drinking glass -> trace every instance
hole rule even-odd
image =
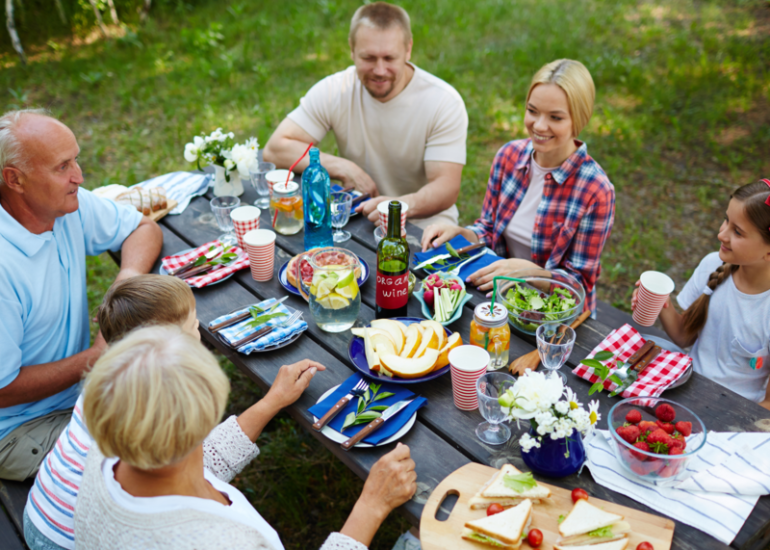
[[[566,362],[570,355],[573,348],[576,336],[575,331],[567,325],[559,324],[543,324],[537,328],[536,332],[537,344],[539,355],[544,367],[549,371],[547,377],[559,375],[566,383],[566,376],[558,370]]]
[[[251,171],[250,174],[251,182],[259,197],[254,203],[254,205],[260,208],[265,209],[269,207],[269,203],[270,189],[269,184],[266,178],[266,174],[271,171],[275,170],[275,164],[267,162],[260,162],[256,170]]]
[[[493,445],[498,445],[507,442],[511,436],[511,429],[501,423],[506,420],[507,415],[497,400],[506,390],[514,385],[515,380],[510,374],[495,372],[490,372],[481,376],[476,382],[476,389],[478,400],[479,410],[486,421],[479,424],[474,432],[481,441]]]
[[[235,234],[233,222],[230,215],[233,210],[240,206],[240,198],[232,196],[222,196],[214,198],[210,202],[210,206],[220,230],[225,232],[217,238],[225,246],[232,246],[237,244],[237,238]]]
[[[352,194],[345,192],[335,192],[331,194],[331,220],[332,226],[335,230],[333,233],[333,242],[338,243],[345,242],[351,238],[350,232],[341,230],[348,223],[351,211],[352,199]]]

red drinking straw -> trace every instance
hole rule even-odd
[[[310,149],[313,145],[312,141],[308,146],[304,153],[298,158],[290,168],[287,175],[286,186],[292,176],[293,170],[300,161],[306,156]],[[276,208],[276,211],[272,222],[272,226],[274,229],[279,209]]]

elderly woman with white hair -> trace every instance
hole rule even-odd
[[[594,106],[595,88],[591,75],[583,64],[575,60],[561,59],[544,65],[533,77],[527,95],[524,122],[529,138],[511,141],[499,150],[493,162],[480,217],[468,227],[441,224],[429,225],[423,234],[422,243],[423,250],[439,246],[460,234],[473,243],[481,242],[504,258],[476,271],[466,279],[481,290],[491,290],[493,278],[516,270],[544,268],[551,271],[563,271],[576,278],[586,289],[586,308],[593,312],[596,307],[595,285],[600,273],[600,254],[613,226],[615,194],[613,185],[599,164],[588,154],[586,144],[576,138],[590,120]]]
[[[199,342],[176,327],[164,326],[136,330],[104,353],[86,379],[84,393],[84,415],[87,426],[97,445],[90,450],[75,512],[75,540],[77,549],[132,550],[202,548],[283,550],[279,536],[237,489],[222,481],[204,468],[202,442],[222,418],[229,391],[229,382],[213,357]],[[325,550],[364,550],[390,511],[410,499],[416,489],[416,476],[408,447],[400,445],[373,465],[360,497],[340,533],[332,533],[321,548]]]

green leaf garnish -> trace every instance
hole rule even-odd
[[[381,416],[382,411],[386,410],[389,406],[378,405],[372,406],[374,402],[395,395],[390,392],[378,393],[382,385],[371,384],[361,397],[358,400],[356,411],[348,414],[341,429],[343,431],[349,427],[369,422]]]
[[[594,359],[598,361],[606,361],[614,357],[614,353],[604,350],[602,350],[595,354],[593,358]]]
[[[255,317],[250,321],[246,325],[252,328],[255,328],[266,323],[272,319],[280,317],[286,317],[288,314],[281,312],[274,313],[270,313],[262,315]]]
[[[525,472],[527,473],[515,474],[505,474],[503,477],[503,484],[508,488],[518,493],[522,493],[537,486],[537,482],[534,480],[531,472]]]
[[[560,524],[564,521],[565,517],[562,513],[558,518],[558,523]]]
[[[608,526],[600,528],[588,532],[587,535],[593,537],[612,537],[613,535],[612,526]]]
[[[496,546],[502,547],[503,545],[499,542],[487,536],[477,533],[473,533],[468,536],[477,541],[486,543],[491,545]]]
[[[456,250],[452,246],[448,241],[445,245],[448,253],[453,257],[458,258],[460,258],[460,256]]]
[[[384,399],[392,396],[396,394],[389,392],[383,392],[382,394],[378,394],[373,400],[373,401],[377,401],[383,399]]]

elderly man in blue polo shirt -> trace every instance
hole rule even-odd
[[[79,381],[107,345],[99,333],[91,347],[86,288],[85,256],[121,250],[122,256],[118,280],[149,272],[162,246],[162,233],[157,225],[134,209],[99,198],[82,188],[83,178],[78,162],[79,148],[76,138],[68,127],[40,110],[11,111],[0,117],[0,368],[0,478],[22,480],[34,474],[68,422],[79,392]]]

